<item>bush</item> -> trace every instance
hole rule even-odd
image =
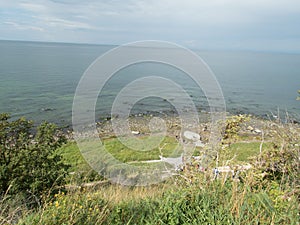
[[[40,199],[43,193],[48,192],[53,187],[63,185],[67,167],[61,160],[61,156],[56,153],[56,149],[62,145],[66,140],[63,134],[59,131],[55,125],[45,122],[38,127],[35,135],[32,135],[33,129],[33,122],[25,119],[24,117],[11,122],[9,114],[0,114],[0,195],[7,194],[13,195],[22,193],[26,196],[35,196],[36,199]]]
[[[245,115],[236,115],[232,116],[226,120],[225,130],[223,138],[223,140],[230,139],[235,139],[239,136],[238,135],[239,130],[240,132],[241,124],[250,120],[250,117]]]
[[[274,124],[272,129],[275,137],[272,148],[267,149],[257,156],[252,163],[254,170],[259,176],[259,182],[265,183],[269,183],[271,181],[275,181],[281,184],[286,184],[294,188],[300,188],[300,172],[299,174],[300,167],[300,145],[299,147],[300,139],[299,129],[289,124]]]

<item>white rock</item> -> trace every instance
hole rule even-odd
[[[185,131],[183,134],[185,138],[190,139],[188,140],[196,141],[200,140],[200,135],[194,132],[190,131]]]
[[[141,133],[138,131],[132,131],[131,133],[135,135],[137,135]]]
[[[262,133],[262,131],[258,129],[255,129],[254,132],[257,133]]]

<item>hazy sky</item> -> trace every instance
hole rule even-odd
[[[162,0],[26,0],[0,0],[0,39],[9,40],[23,40],[109,44],[120,44],[140,40],[158,40],[171,41],[188,47],[204,49],[247,49],[267,51],[281,51],[300,52],[300,0]]]

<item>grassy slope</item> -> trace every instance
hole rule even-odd
[[[41,213],[32,214],[23,220],[20,224],[120,224],[200,224],[235,224],[239,225],[258,224],[298,224],[297,216],[298,212],[297,200],[293,197],[288,201],[277,197],[272,194],[277,189],[274,188],[269,191],[251,191],[247,184],[242,183],[230,182],[223,183],[218,181],[212,182],[202,177],[200,183],[189,184],[179,179],[173,180],[172,183],[176,180],[177,185],[160,184],[155,186],[145,187],[123,187],[112,185],[97,191],[85,190],[78,192],[66,194],[60,193],[50,202],[46,206]]]
[[[96,190],[84,190],[58,195],[40,212],[32,214],[19,224],[294,224],[299,225],[299,206],[296,195],[287,194],[292,193],[289,188],[273,181],[268,183],[263,187],[254,183],[255,178],[250,176],[241,183],[220,180],[213,182],[205,174],[197,173],[187,179],[193,179],[193,184],[180,177],[175,177],[167,183],[148,187],[123,187],[112,185]],[[249,158],[259,154],[261,143],[256,140],[249,141],[245,136],[240,141],[233,143],[220,153],[225,160],[235,158],[233,163],[248,162]],[[119,159],[125,162],[153,159],[157,159],[160,153],[158,148],[147,152],[139,152],[133,151],[123,145],[117,139],[109,139],[105,141],[105,145],[109,152]],[[66,159],[72,166],[72,170],[76,171],[80,167],[87,166],[74,142],[69,143],[60,149]],[[163,153],[169,155],[177,144],[175,140],[167,137],[161,145]],[[262,145],[263,151],[273,148],[272,143],[267,142]]]
[[[227,158],[234,158],[236,161],[245,162],[249,161],[249,158],[256,156],[260,153],[260,147],[261,143],[259,142],[239,142],[231,144],[228,150]],[[272,144],[270,143],[263,143],[262,146],[262,150],[268,149],[272,148]]]
[[[116,138],[111,138],[113,139],[108,139],[104,141],[105,149],[117,159],[123,162],[141,161],[148,160],[158,160],[161,153],[158,147],[154,148],[153,150],[147,151],[136,151],[131,149],[123,144]],[[75,142],[69,142],[58,150],[62,154],[64,158],[65,162],[71,165],[70,171],[74,171],[88,168],[85,160],[81,154]],[[165,137],[160,145],[161,151],[164,157],[169,156],[176,157],[180,155],[180,149],[176,139],[169,137]]]
[[[113,155],[117,159],[123,162],[135,162],[147,160],[155,160],[159,159],[160,151],[158,148],[156,148],[150,151],[136,151],[131,149],[124,145],[118,140],[115,138],[111,139],[108,139],[104,141],[105,146],[107,151]],[[235,157],[235,160],[241,162],[247,162],[249,158],[255,156],[259,154],[260,148],[260,142],[238,142],[231,144],[226,152],[226,158],[229,159]],[[65,162],[71,165],[70,171],[83,170],[89,169],[89,168],[85,160],[81,154],[75,142],[70,142],[65,145],[58,150],[63,155]],[[180,154],[178,143],[175,139],[170,137],[166,137],[160,145],[163,156],[167,156],[178,157]],[[272,143],[263,143],[262,148],[264,150],[272,147]]]

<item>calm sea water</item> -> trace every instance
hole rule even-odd
[[[14,118],[24,116],[38,123],[44,120],[55,122],[61,125],[70,125],[73,99],[76,87],[82,75],[89,65],[99,56],[115,46],[103,45],[89,45],[4,41],[0,41],[0,112],[9,112]],[[227,111],[234,113],[249,113],[260,116],[277,114],[278,110],[282,113],[288,112],[290,116],[299,121],[300,117],[300,101],[296,101],[297,91],[300,87],[300,54],[294,54],[243,52],[196,51],[206,62],[215,74],[221,86],[226,102]],[[207,102],[200,89],[180,71],[166,66],[149,63],[142,63],[122,70],[113,76],[101,93],[97,105],[97,118],[108,116],[111,109],[111,105],[117,93],[129,82],[137,78],[150,75],[162,75],[175,81],[185,89],[192,97],[200,110],[207,110]],[[172,106],[162,99],[154,98],[148,98],[134,105],[131,113],[169,112],[173,110]]]

